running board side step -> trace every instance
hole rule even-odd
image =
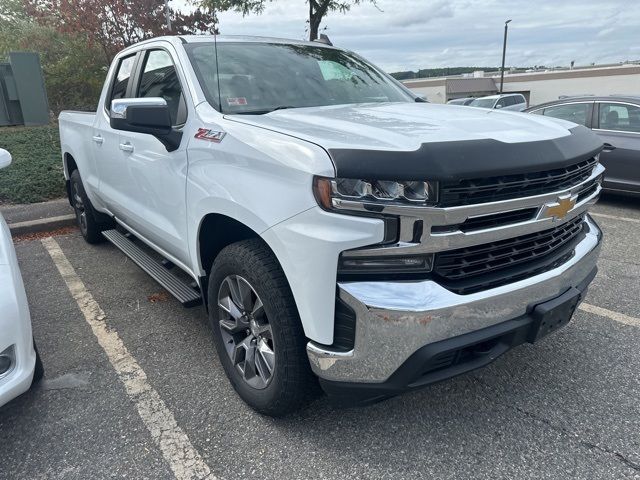
[[[116,229],[102,231],[104,237],[120,250],[136,264],[171,294],[185,307],[192,307],[202,304],[202,297],[199,291],[190,286],[153,258],[126,236]]]

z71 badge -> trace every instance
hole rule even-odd
[[[217,131],[203,128],[199,128],[197,133],[195,134],[194,138],[199,139],[211,141],[215,143],[220,143],[226,135],[226,132],[221,131]]]

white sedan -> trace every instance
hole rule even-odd
[[[28,390],[34,381],[38,381],[43,375],[42,364],[37,353],[33,339],[30,315],[23,283],[18,264],[9,228],[0,215],[0,407]],[[0,168],[4,168],[11,163],[11,156],[6,150],[0,149]]]

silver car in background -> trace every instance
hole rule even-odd
[[[526,98],[521,94],[517,93],[515,94],[507,94],[495,95],[477,98],[468,104],[468,106],[481,108],[494,109],[498,109],[514,111],[524,111],[528,106]]]

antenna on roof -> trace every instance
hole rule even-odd
[[[316,42],[325,44],[331,46],[333,46],[333,43],[332,43],[327,35],[323,33],[324,34],[320,34],[319,38],[314,40]]]

